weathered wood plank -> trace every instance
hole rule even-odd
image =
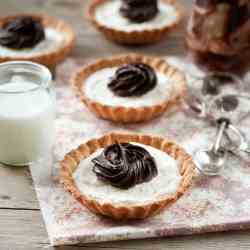
[[[3,250],[26,250],[41,249],[45,246],[48,246],[48,241],[47,234],[44,227],[41,216],[40,211],[28,211],[18,210],[0,209],[0,240],[1,244],[0,249]]]
[[[134,241],[124,242],[119,242],[107,243],[101,245],[108,249],[136,250],[197,250],[215,250],[213,249],[220,250],[226,249],[235,250],[245,250],[250,248],[249,239],[250,232],[236,233],[232,233],[216,234],[212,234],[192,236],[179,237],[160,239],[151,239]],[[85,247],[89,246],[88,250],[99,250],[98,246],[85,245]]]
[[[16,168],[12,167],[5,167],[0,165],[0,208],[32,209],[38,209],[39,207],[36,198],[30,175],[28,169],[24,167]]]

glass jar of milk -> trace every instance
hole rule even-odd
[[[55,104],[55,97],[51,85],[52,79],[50,71],[45,67],[36,63],[21,61],[14,61],[0,64],[0,162],[9,165],[26,165],[47,156],[50,152],[54,141],[54,132]]]

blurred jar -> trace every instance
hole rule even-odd
[[[46,157],[50,154],[54,141],[55,133],[54,129],[55,107],[55,95],[52,87],[51,74],[47,68],[41,65],[35,63],[22,61],[14,61],[0,64],[0,152],[0,162],[9,165],[27,165]]]
[[[189,21],[186,37],[186,43],[189,50],[189,54],[196,64],[209,71],[232,71],[236,73],[244,73],[250,64],[250,0],[195,0],[191,17]]]

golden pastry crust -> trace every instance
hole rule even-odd
[[[88,15],[89,19],[94,26],[107,37],[107,39],[111,40],[117,43],[124,44],[138,45],[141,44],[149,44],[158,42],[160,40],[168,33],[179,24],[183,16],[181,8],[177,5],[175,0],[160,0],[168,4],[174,5],[177,15],[176,21],[169,25],[164,26],[166,27],[140,31],[133,31],[129,32],[120,30],[113,29],[102,24],[97,21],[95,17],[95,13],[97,8],[109,0],[94,0],[91,4],[88,11]]]
[[[31,14],[25,13],[27,14],[21,14],[4,17],[0,18],[0,27],[5,23],[11,20],[21,16],[27,16],[41,21],[41,22],[45,27],[49,27],[53,28],[58,31],[63,33],[65,37],[64,45],[49,51],[38,53],[28,56],[0,56],[0,62],[4,62],[8,61],[19,60],[31,61],[45,65],[49,67],[54,66],[58,64],[64,60],[71,52],[74,46],[75,40],[75,36],[74,32],[70,26],[61,20],[54,19],[50,17],[43,15],[37,15]]]
[[[195,175],[195,166],[191,156],[185,152],[186,151],[170,140],[158,137],[149,136],[145,135],[127,134],[111,133],[100,138],[91,140],[81,145],[76,149],[68,153],[60,163],[60,180],[63,185],[65,190],[70,192],[78,201],[94,213],[110,217],[118,220],[139,219],[143,219],[155,215],[168,207],[175,202],[186,192],[192,183],[193,178]],[[165,152],[175,159],[178,163],[180,174],[182,178],[175,194],[171,196],[170,195],[166,195],[146,203],[116,205],[111,203],[102,203],[87,196],[80,192],[74,182],[73,173],[77,168],[80,162],[100,148],[106,147],[118,141],[119,142],[135,142],[149,145]]]
[[[186,92],[186,80],[184,74],[175,68],[169,65],[164,59],[160,58],[146,56],[135,54],[130,54],[103,59],[97,60],[97,61],[81,68],[72,78],[72,85],[75,93],[86,106],[99,117],[105,119],[110,120],[115,122],[128,123],[142,122],[150,120],[164,113],[164,112],[180,102],[180,101]],[[157,71],[167,75],[172,81],[173,87],[170,94],[171,97],[165,101],[159,104],[150,106],[140,107],[135,108],[119,106],[109,106],[95,101],[87,97],[84,91],[84,87],[85,81],[90,75],[101,69],[110,67],[119,66],[129,63],[133,63],[134,62],[142,62],[150,65]]]

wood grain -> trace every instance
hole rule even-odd
[[[28,168],[12,168],[0,166],[0,209],[4,208],[5,209],[9,208],[12,209],[23,209],[38,210],[39,208],[34,192],[34,187],[33,189],[31,178],[27,169]]]
[[[186,17],[183,22],[178,28],[178,32],[174,32],[166,39],[156,45],[143,47],[127,47],[114,44],[108,41],[91,26],[86,20],[86,8],[91,0],[13,0],[4,1],[0,1],[0,16],[21,12],[35,12],[42,13],[61,18],[72,25],[77,33],[77,44],[72,56],[87,59],[129,52],[137,52],[157,55],[182,54],[185,52],[184,43],[184,32],[189,11],[191,7],[191,0],[181,0],[177,1],[186,8]],[[9,168],[0,166],[0,250],[33,250],[44,249],[53,250],[54,248],[50,247],[48,238],[36,198],[29,173],[27,168]],[[154,239],[96,244],[86,244],[79,246],[71,246],[55,248],[60,250],[82,250],[84,249],[93,250],[115,249],[130,250],[211,250],[215,249],[220,250],[246,250],[250,249],[250,231],[243,232],[235,232],[195,236],[177,237],[161,239]]]

